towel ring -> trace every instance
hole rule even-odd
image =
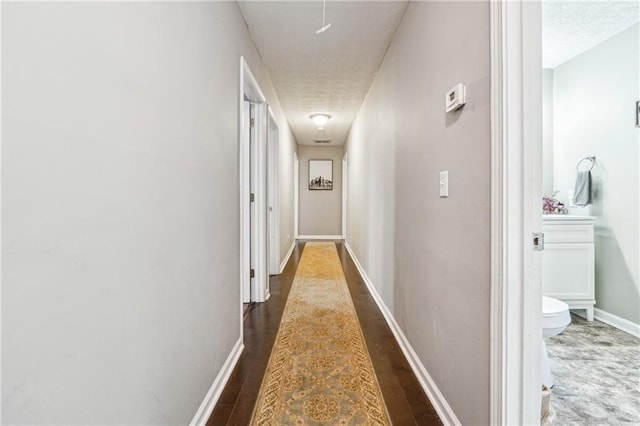
[[[591,161],[591,164],[588,170],[584,170],[587,171],[591,171],[595,165],[596,161],[596,157],[594,156],[589,156],[591,157],[586,157],[582,159],[577,163],[576,168],[578,172],[580,171],[579,166],[585,161]]]

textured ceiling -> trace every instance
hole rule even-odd
[[[314,139],[331,139],[331,146],[342,144],[369,88],[407,5],[407,1],[379,1],[375,2],[349,1],[327,2],[325,22],[333,24],[325,33],[316,34],[322,23],[322,1],[238,1],[239,5],[253,39],[267,68],[285,114],[299,144],[314,144]],[[308,116],[318,112],[327,113],[332,116],[324,131],[318,131]]]
[[[543,0],[543,68],[553,68],[593,47],[634,24],[640,20],[640,1],[585,1]]]

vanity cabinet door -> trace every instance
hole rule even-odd
[[[562,300],[592,300],[594,296],[594,243],[554,243],[545,245],[543,253],[543,272],[542,276],[543,294]]]

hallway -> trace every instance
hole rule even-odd
[[[1,2],[2,109],[1,404],[0,423],[40,425],[162,425],[243,424],[250,417],[302,251],[305,240],[339,240],[338,251],[381,390],[394,424],[498,425],[535,423],[538,419],[539,293],[531,235],[539,224],[539,197],[533,183],[539,100],[528,88],[535,87],[535,43],[525,43],[523,20],[535,40],[540,4],[527,1],[241,1]],[[242,306],[255,301],[244,320]]]
[[[356,267],[342,242],[336,242],[342,266],[366,342],[392,423],[398,425],[438,425],[442,424],[403,354],[385,320],[366,287]],[[271,277],[271,299],[252,308],[244,322],[244,335],[245,349],[224,390],[206,426],[231,425],[248,425],[250,420],[277,332],[287,298],[306,242],[302,241],[298,243],[286,267],[281,275]]]

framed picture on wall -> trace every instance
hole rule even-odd
[[[333,186],[333,160],[309,160],[309,190],[332,190]]]

